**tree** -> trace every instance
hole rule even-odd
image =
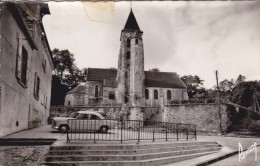
[[[252,107],[253,105],[253,97],[255,93],[259,93],[260,91],[260,82],[258,81],[243,81],[245,82],[241,82],[238,84],[236,86],[233,90],[232,92],[231,101],[245,107]]]
[[[246,77],[240,74],[237,79],[236,81],[236,85],[241,84],[239,83],[245,82],[246,78]]]
[[[233,89],[235,87],[235,83],[233,79],[229,80],[227,79],[225,79],[219,83],[219,90],[222,92],[226,93],[230,93]]]
[[[206,95],[206,91],[204,87],[203,88],[203,83],[204,79],[203,81],[199,76],[195,75],[196,76],[189,75],[185,75],[181,77],[181,79],[187,87],[188,94],[189,98],[200,98],[205,96]]]
[[[81,82],[84,82],[86,78],[87,69],[83,68],[85,69],[80,70],[76,65],[74,62],[75,61],[74,56],[69,50],[60,50],[55,48],[52,52],[53,56],[53,61],[54,67],[52,81],[51,105],[63,105],[66,94],[68,91],[76,86]]]
[[[69,50],[60,50],[56,48],[52,51],[53,58],[54,70],[55,75],[61,78],[59,79],[62,80],[65,72],[72,74],[75,67],[74,60],[75,62],[74,55],[69,52]]]

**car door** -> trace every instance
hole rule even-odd
[[[92,131],[96,131],[100,129],[101,123],[100,117],[94,114],[89,114],[89,120],[88,121],[89,127]]]
[[[72,132],[80,132],[84,131],[84,120],[85,122],[88,118],[88,115],[86,114],[79,114],[75,117],[76,119],[71,120],[69,124],[70,127]]]

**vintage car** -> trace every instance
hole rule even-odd
[[[108,119],[105,119],[104,116],[101,115],[101,113],[93,111],[78,111],[78,112],[74,114],[70,117],[54,117],[52,120],[52,128],[55,129],[59,130],[61,132],[66,132],[69,130],[72,132],[84,132],[97,131],[105,133],[110,129],[114,129],[117,124],[117,121]]]

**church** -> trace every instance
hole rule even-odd
[[[125,25],[121,32],[120,43],[121,42],[118,60],[118,69],[90,68],[87,71],[86,82],[80,84],[68,92],[65,98],[64,106],[117,106],[140,107],[158,107],[166,105],[170,103],[170,101],[177,101],[188,100],[187,88],[178,75],[174,72],[144,71],[144,54],[142,37],[143,33],[140,29],[132,10],[131,10]]]

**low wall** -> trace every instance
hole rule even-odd
[[[220,124],[218,106],[217,104],[187,104],[185,105],[175,105],[165,106],[164,108],[163,117],[163,121],[167,122],[178,123],[183,123],[196,124],[197,126],[197,131],[208,132],[216,132],[216,133],[220,132]],[[221,119],[222,131],[224,132],[226,131],[229,124],[229,119],[228,115],[227,106],[223,104],[221,104]]]
[[[143,120],[143,109],[141,108],[138,109],[133,107],[124,107],[114,106],[116,107],[111,106],[107,106],[91,107],[92,106],[86,107],[76,107],[58,106],[52,106],[51,108],[50,115],[53,117],[67,117],[71,115],[73,113],[81,110],[96,111],[100,112],[108,119],[119,119],[121,118],[126,119],[139,120]]]

